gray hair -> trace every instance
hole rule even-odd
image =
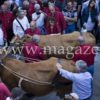
[[[85,42],[85,40],[83,36],[79,36],[78,39],[77,39],[80,44],[84,44]]]
[[[39,4],[35,4],[34,7],[36,9],[40,9],[40,5]]]
[[[82,72],[86,72],[87,70],[87,63],[86,62],[82,60],[80,60],[76,61],[76,65],[75,63],[77,69],[81,71]]]
[[[25,1],[27,0],[23,1],[23,5],[29,5],[29,1]]]
[[[36,43],[39,43],[40,41],[40,36],[39,35],[35,35],[32,37],[32,41]]]
[[[24,14],[24,10],[20,7],[19,7],[17,13],[18,13],[18,17],[19,16]]]

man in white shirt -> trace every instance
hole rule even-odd
[[[20,7],[18,10],[18,14],[17,18],[13,21],[13,32],[15,35],[16,36],[20,38],[22,38],[24,35],[25,30],[29,28],[30,26],[29,22],[27,18],[24,13],[24,12]]]
[[[79,100],[90,100],[91,99],[92,91],[92,80],[93,80],[91,75],[88,71],[87,73],[87,63],[85,61],[81,60],[80,60],[76,62],[76,72],[78,73],[73,73],[65,70],[61,68],[63,67],[58,63],[56,65],[62,77],[63,77],[72,81],[73,81],[72,92],[77,94],[79,96]]]
[[[40,5],[39,4],[35,4],[34,9],[35,7],[35,13],[32,14],[32,20],[35,21],[36,21],[36,25],[39,29],[40,27],[40,29],[43,35],[44,33],[45,35],[45,29],[44,25],[45,15],[40,9]]]

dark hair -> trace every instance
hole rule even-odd
[[[43,7],[48,7],[48,2],[43,2]]]
[[[88,7],[88,10],[90,8],[90,4],[94,1],[95,3],[95,0],[90,0]],[[95,8],[95,4],[93,8],[94,10]]]

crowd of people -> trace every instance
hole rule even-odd
[[[33,46],[37,50],[35,54],[33,56],[31,53],[27,55],[26,48],[23,49],[23,53],[24,57],[34,58],[36,60],[35,61],[44,59],[43,51],[38,45],[38,44],[40,40],[40,35],[55,35],[70,34],[75,31],[80,31],[82,27],[83,28],[94,35],[96,39],[96,43],[99,44],[100,42],[100,0],[0,0],[0,47],[3,47],[7,42],[9,46],[11,42],[12,44],[12,39],[20,38],[18,39],[20,39],[26,35],[31,36],[33,37],[31,42],[26,43],[25,42],[24,47],[29,46],[29,47]],[[61,65],[58,62],[57,65],[56,65],[61,75],[62,76],[72,81],[73,81],[73,90],[72,92],[76,93],[78,95],[78,99],[74,99],[77,100],[90,100],[92,95],[92,85],[94,70],[94,59],[95,55],[92,51],[92,46],[88,44],[85,44],[85,40],[84,37],[79,37],[78,40],[81,44],[80,47],[82,51],[81,55],[80,53],[75,54],[73,59],[76,63],[76,72],[78,73],[73,73],[63,70]],[[0,100],[2,96],[3,100],[7,100],[4,98],[8,97],[11,97],[11,93],[6,88],[7,92],[3,92],[3,91],[0,87]],[[88,56],[84,54],[84,50],[85,52],[86,50],[85,46],[89,48],[87,52],[89,52]],[[28,62],[26,63],[31,62],[31,58],[25,61]],[[4,85],[1,82],[0,86]],[[76,52],[79,52],[78,48]]]
[[[2,31],[0,36],[1,40],[0,44],[3,45],[4,41],[3,40],[7,41],[8,42],[15,36],[21,38],[26,34],[32,35],[36,34],[40,35],[61,34],[68,34],[73,32],[74,31],[81,31],[79,30],[83,27],[86,28],[87,31],[92,33],[96,38],[97,42],[99,42],[99,37],[100,37],[99,33],[100,29],[100,1],[98,0],[1,0],[0,7],[0,31]],[[36,24],[32,27],[28,24],[32,22],[30,21],[34,21],[35,23]]]

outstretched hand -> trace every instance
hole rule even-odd
[[[59,63],[57,63],[56,66],[58,70],[62,69],[62,65]]]

